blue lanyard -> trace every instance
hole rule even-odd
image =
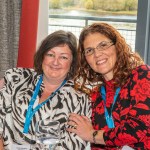
[[[39,80],[37,84],[33,94],[30,101],[26,115],[26,119],[25,121],[23,133],[28,133],[29,127],[33,116],[36,112],[37,111],[54,96],[59,89],[66,83],[66,81],[65,79],[57,90],[56,88],[56,91],[51,94],[45,101],[38,105],[33,109],[33,106],[35,102],[40,89],[41,84],[43,79],[43,76],[41,75]]]
[[[115,127],[114,122],[112,115],[112,111],[115,103],[118,95],[120,91],[120,88],[117,88],[114,96],[114,100],[112,105],[110,114],[109,116],[108,111],[106,107],[106,92],[104,86],[101,86],[101,91],[100,91],[102,95],[102,97],[104,101],[104,106],[105,114],[106,122],[109,128],[114,128]]]

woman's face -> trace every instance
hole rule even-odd
[[[69,72],[73,57],[72,59],[72,53],[69,47],[67,46],[69,45],[64,44],[53,48],[46,53],[43,60],[42,67],[44,75],[47,79],[54,81],[54,80],[57,81],[61,81],[65,79],[67,75],[68,71]]]
[[[91,68],[96,72],[102,74],[106,81],[107,80],[111,80],[113,77],[113,71],[116,61],[116,50],[115,46],[110,39],[103,35],[99,33],[92,33],[94,34],[89,34],[85,39],[83,45],[84,43],[84,50],[86,59]],[[103,50],[104,49],[106,50]]]

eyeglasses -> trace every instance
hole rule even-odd
[[[103,51],[107,49],[113,45],[115,44],[111,41],[103,41],[99,43],[96,48],[88,48],[84,50],[84,55],[87,56],[94,54],[95,49],[97,49],[97,50],[102,52]]]

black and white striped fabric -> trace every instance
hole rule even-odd
[[[61,141],[57,149],[60,150],[84,150],[88,143],[84,141],[74,133],[68,133],[65,129],[67,126],[68,115],[73,112],[79,114],[84,115],[90,118],[91,116],[91,106],[90,101],[87,95],[83,93],[77,92],[73,87],[73,83],[71,80],[67,81],[65,85],[58,91],[52,99],[51,99],[37,111],[33,117],[30,125],[28,134],[23,134],[23,130],[24,126],[26,113],[28,108],[29,102],[40,76],[32,69],[18,68],[13,68],[6,71],[4,79],[5,83],[4,87],[0,91],[0,109],[0,117],[3,118],[5,117],[5,127],[3,137],[5,149],[10,150],[13,143],[19,144],[23,142],[23,144],[28,144],[32,145],[32,149],[40,149],[36,143],[35,145],[35,124],[40,120],[45,119],[49,117],[51,119],[60,121],[61,125]],[[38,96],[36,101],[38,102],[44,88],[44,84],[42,83]],[[38,103],[34,104],[38,106]]]

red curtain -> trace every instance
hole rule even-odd
[[[33,68],[33,60],[34,54],[36,50],[37,33],[38,27],[38,18],[39,4],[39,0],[22,0],[22,6],[20,22],[20,32],[19,43],[18,56],[17,67]]]

